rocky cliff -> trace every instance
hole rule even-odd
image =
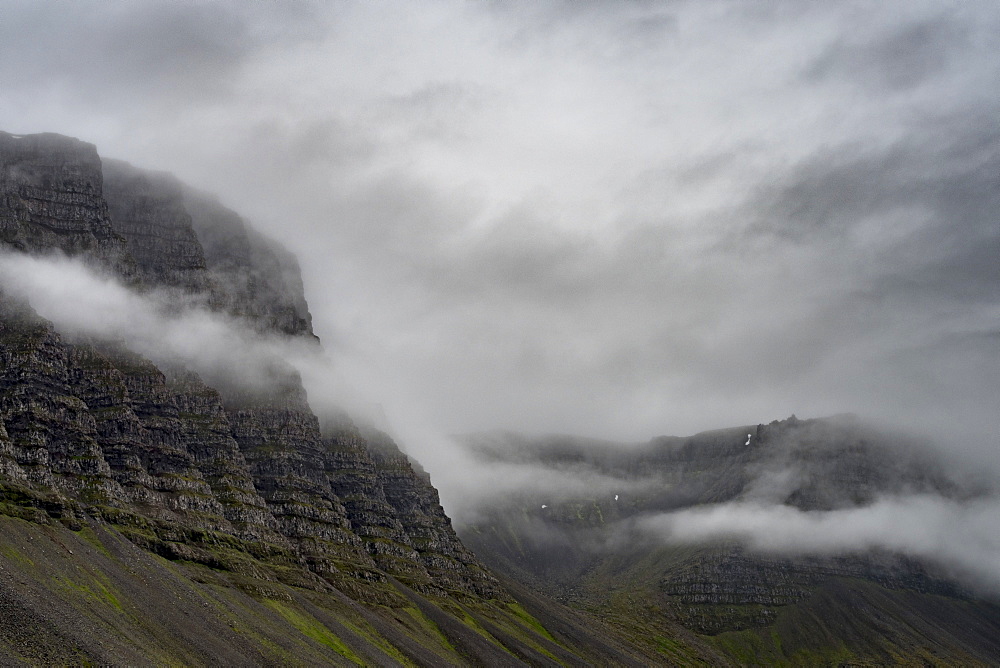
[[[552,636],[524,624],[530,617],[459,541],[427,475],[383,433],[361,430],[343,415],[316,417],[295,372],[278,367],[264,388],[211,387],[181,360],[156,364],[121,343],[59,331],[24,301],[3,293],[0,297],[0,505],[6,515],[72,532],[99,532],[99,551],[123,536],[140,549],[194,569],[198,564],[221,576],[197,576],[259,594],[259,601],[290,600],[282,587],[333,597],[355,611],[342,619],[365,620],[377,641],[361,641],[337,622],[337,633],[305,606],[281,610],[299,631],[333,648],[338,660],[381,646],[379,663],[439,663],[461,656],[501,664],[551,655]],[[213,310],[236,318],[257,332],[316,342],[295,259],[212,198],[183,185],[170,175],[145,171],[119,161],[101,160],[92,145],[57,135],[0,135],[0,239],[6,252],[43,254],[57,252],[76,257],[142,293],[153,290],[173,303]],[[7,638],[0,632],[0,657],[31,659]],[[262,647],[278,641],[266,633]],[[268,661],[284,663],[279,650]],[[495,634],[482,630],[489,618]]]
[[[5,245],[16,250],[45,252],[57,249],[71,256],[83,256],[130,279],[136,272],[135,260],[128,251],[126,239],[115,231],[110,220],[107,203],[103,196],[102,164],[94,146],[55,134],[44,134],[21,136],[0,132],[0,237]]]
[[[294,335],[313,336],[311,318],[305,299],[299,266],[295,256],[251,227],[237,214],[221,205],[215,197],[185,186],[183,190],[185,207],[191,216],[191,223],[203,248],[206,265],[218,289],[220,307],[231,314],[242,317],[254,327]]]
[[[180,366],[163,370],[118,342],[67,340],[27,306],[5,299],[1,412],[8,432],[11,478],[80,510],[104,505],[195,531],[218,532],[236,539],[274,544],[335,582],[361,575],[374,580],[398,575],[418,587],[504,597],[501,589],[460,545],[430,483],[383,433],[373,448],[349,421],[325,437],[294,372],[285,373],[268,391],[252,396],[220,393]],[[171,175],[140,170],[120,161],[100,160],[92,146],[54,135],[18,137],[1,135],[8,246],[18,250],[59,251],[84,256],[144,288],[171,289],[179,297],[238,316],[260,330],[313,337],[296,265],[285,250],[252,231],[238,216],[211,199],[183,186]],[[352,507],[350,517],[340,493]]]

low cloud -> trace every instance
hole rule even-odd
[[[968,460],[996,473],[1000,417],[1000,227],[997,222],[1000,13],[995,2],[795,3],[531,3],[442,2],[403,7],[377,3],[305,3],[271,7],[264,3],[8,3],[0,29],[0,127],[17,133],[55,131],[95,142],[101,154],[164,170],[214,193],[298,254],[317,331],[335,364],[252,335],[235,323],[191,307],[170,314],[156,295],[137,296],[71,267],[4,258],[5,278],[29,293],[38,310],[61,325],[122,336],[150,358],[167,352],[190,358],[208,373],[257,368],[266,354],[289,360],[301,371],[314,405],[332,400],[383,406],[398,439],[430,470],[451,513],[490,487],[573,488],[576,478],[605,487],[574,469],[547,471],[510,463],[495,477],[441,434],[498,428],[639,440],[786,417],[854,412],[934,435],[945,458]]]
[[[617,495],[630,498],[645,497],[662,486],[662,480],[655,477],[634,476],[628,477],[603,474],[583,466],[566,465],[547,467],[529,463],[500,462],[476,456],[456,443],[440,444],[436,451],[447,454],[447,462],[433,459],[425,463],[433,471],[440,472],[433,480],[441,489],[442,502],[457,525],[473,525],[488,519],[495,509],[508,510],[512,507],[528,507],[555,506],[569,499],[611,499]]]
[[[678,545],[735,542],[759,553],[789,555],[835,555],[858,554],[874,550],[892,551],[935,563],[952,576],[976,588],[1000,595],[1000,562],[995,558],[1000,552],[1000,497],[989,496],[963,501],[950,500],[932,494],[882,498],[869,506],[823,511],[805,511],[784,505],[740,502],[705,506],[643,518],[636,525],[645,533],[667,544]]]
[[[205,308],[199,296],[158,289],[138,291],[80,261],[60,255],[34,256],[7,252],[0,254],[0,287],[7,295],[27,301],[38,314],[52,322],[57,332],[71,340],[77,337],[92,337],[100,340],[119,341],[154,362],[165,365],[182,364],[200,374],[205,381],[224,391],[232,390],[234,394],[266,392],[280,386],[290,373],[298,373],[317,412],[344,407],[362,411],[370,406],[352,400],[326,354],[311,340],[261,333],[240,320]]]

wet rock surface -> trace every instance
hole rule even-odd
[[[140,278],[151,286],[183,288],[186,292],[209,294],[210,284],[203,248],[192,226],[191,217],[184,205],[180,182],[170,174],[141,170],[121,161],[105,159],[102,166],[104,180],[103,197],[108,203],[108,210],[112,227],[126,242],[130,253],[136,261]]]
[[[135,262],[128,250],[126,239],[116,232],[111,224],[107,203],[102,194],[103,178],[101,161],[94,146],[78,140],[53,134],[42,134],[21,136],[0,132],[0,238],[7,247],[28,252],[50,252],[57,250],[71,256],[82,256],[98,266],[108,267],[126,277],[135,276]]]

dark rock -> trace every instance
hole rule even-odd
[[[507,598],[496,579],[483,568],[475,557],[460,541],[440,503],[438,492],[432,485],[426,472],[403,454],[387,434],[373,429],[366,431],[365,435],[376,472],[387,502],[393,509],[431,579],[431,586],[462,591],[473,591],[478,595],[490,598]]]
[[[9,247],[28,252],[51,252],[55,250],[86,259],[96,266],[109,268],[127,279],[136,275],[135,261],[128,251],[125,238],[115,232],[110,221],[107,204],[102,195],[102,164],[94,146],[75,139],[53,134],[41,134],[21,136],[0,132],[0,241]]]
[[[63,492],[84,497],[111,491],[111,471],[98,444],[96,423],[87,406],[71,389],[70,354],[50,323],[40,318],[25,306],[5,297],[0,297],[0,417],[11,443],[10,450],[20,470],[29,481],[41,489],[57,489]]]
[[[208,298],[210,286],[203,249],[192,227],[191,217],[185,208],[180,183],[170,174],[136,169],[127,163],[106,158],[103,162],[104,185],[102,194],[107,202],[112,227],[127,243],[129,251],[136,261],[140,278],[151,286],[180,288],[187,292],[201,294]]]
[[[168,388],[178,412],[182,427],[181,440],[186,450],[192,454],[197,465],[222,507],[225,518],[232,524],[235,535],[245,540],[282,543],[283,539],[276,533],[276,522],[256,488],[249,467],[232,434],[232,428],[218,392],[205,384],[192,372],[181,369],[173,371],[168,378]]]
[[[204,249],[208,270],[219,291],[221,308],[231,314],[242,318],[256,328],[291,335],[313,336],[311,318],[306,302],[298,263],[294,256],[276,242],[268,239],[247,225],[239,215],[221,205],[215,197],[185,187],[184,192],[185,205],[192,218],[192,224]]]

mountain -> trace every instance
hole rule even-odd
[[[519,602],[458,539],[427,474],[385,434],[358,424],[339,411],[314,412],[297,373],[279,357],[259,361],[266,372],[250,386],[221,372],[205,378],[182,358],[152,360],[121,339],[57,327],[6,286],[0,298],[0,540],[0,662],[7,664],[202,664],[531,665],[649,663],[649,655],[601,629],[597,621],[531,595]],[[191,312],[215,314],[258,336],[317,349],[295,257],[212,198],[164,174],[101,158],[93,145],[56,134],[0,135],[0,240],[5,256],[69,257],[153,304],[162,317]]]
[[[463,447],[495,476],[497,493],[486,491],[456,532],[427,473],[386,434],[307,392],[291,357],[314,359],[320,353],[296,258],[213,197],[167,174],[100,157],[92,144],[54,134],[0,134],[0,590],[0,662],[4,665],[570,665],[990,665],[1000,653],[1000,607],[939,561],[882,545],[849,551],[763,550],[729,532],[677,539],[676,517],[689,517],[696,534],[709,526],[713,507],[782,512],[794,520],[876,507],[887,498],[941,499],[953,504],[974,503],[991,491],[957,479],[922,443],[848,418],[785,421],[631,444],[563,436],[538,438],[503,432],[467,436]],[[63,297],[59,311],[23,285],[28,277]],[[101,299],[66,300],[82,289],[101,292]]]
[[[787,420],[702,433],[691,437],[659,437],[645,443],[613,443],[567,436],[531,437],[506,431],[464,436],[465,447],[486,466],[531,472],[531,482],[518,494],[483,500],[469,522],[459,527],[460,537],[496,572],[579,609],[601,616],[623,635],[682,664],[700,660],[679,639],[691,633],[731,661],[743,665],[992,665],[1000,654],[1000,612],[995,595],[978,595],[942,564],[882,545],[848,551],[765,549],[782,531],[779,523],[752,529],[771,510],[781,522],[816,520],[827,512],[858,519],[881,499],[941,499],[953,504],[983,498],[988,489],[959,483],[926,443],[846,417],[798,421],[794,416]],[[692,517],[699,532],[717,518],[712,508],[741,512],[747,525],[682,540],[670,519]],[[756,543],[739,539],[752,530],[761,533]]]

